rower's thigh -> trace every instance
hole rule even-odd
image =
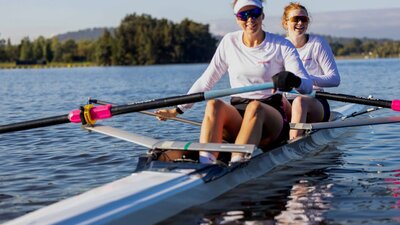
[[[293,101],[292,106],[293,107],[306,107],[307,109],[307,120],[305,120],[309,123],[322,121],[324,117],[324,108],[321,102],[315,98],[307,96],[299,96]]]
[[[236,108],[229,104],[226,104],[226,108],[224,110],[225,117],[224,128],[227,132],[236,137],[236,136],[239,132],[243,119],[242,117]]]
[[[272,142],[277,139],[280,135],[283,128],[284,122],[281,114],[278,110],[271,106],[266,104],[262,104],[263,109],[265,114],[263,124],[263,143],[268,142]]]
[[[292,106],[288,99],[284,96],[282,96],[282,103],[284,111],[285,114],[288,121],[291,121],[292,110]]]
[[[236,109],[236,108],[229,104],[221,100],[218,99],[208,100],[205,113],[205,117],[214,117],[214,118],[218,123],[222,123],[223,128],[228,132],[231,134],[235,135],[239,132],[242,121],[242,118],[240,114]]]

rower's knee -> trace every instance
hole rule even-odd
[[[308,105],[309,99],[307,97],[301,96],[296,97],[293,101],[292,106],[292,110],[295,111],[301,111],[307,107]]]
[[[224,104],[222,100],[216,99],[212,99],[207,102],[205,113],[205,116],[209,116],[213,117],[217,115],[221,110]]]
[[[260,114],[263,110],[262,111],[263,107],[262,109],[262,103],[258,101],[251,101],[247,106],[246,108],[245,115],[248,116],[254,117]]]

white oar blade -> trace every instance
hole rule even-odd
[[[358,126],[377,125],[381,124],[398,123],[400,122],[400,116],[391,116],[393,117],[374,118],[370,118],[355,120],[343,120],[330,122],[310,123],[291,123],[290,126],[291,129],[304,130],[312,130],[327,129],[336,128],[353,127]]]

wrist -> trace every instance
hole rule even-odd
[[[184,113],[179,107],[175,107],[175,112],[176,110],[177,114],[183,114]]]

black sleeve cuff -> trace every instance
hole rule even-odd
[[[183,114],[184,113],[179,107],[175,107],[177,113],[179,114]]]

